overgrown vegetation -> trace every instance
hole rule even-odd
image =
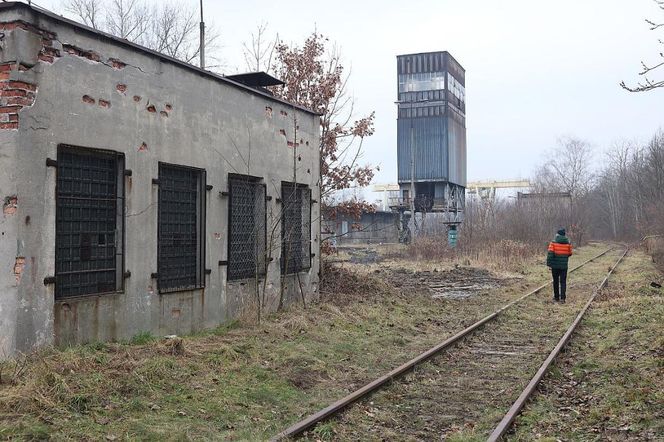
[[[662,274],[658,273],[642,251],[634,251],[618,269],[612,281],[593,306],[565,353],[539,388],[539,393],[516,422],[516,432],[508,439],[519,440],[532,440],[546,436],[554,440],[659,440],[664,432],[664,413],[661,405],[664,401],[664,378],[661,373],[664,366],[664,335],[662,331],[662,318],[664,314],[664,290],[651,286],[651,282],[662,284]]]
[[[413,260],[443,260],[462,265],[478,265],[494,269],[500,269],[515,272],[519,272],[538,255],[543,256],[545,249],[540,245],[534,245],[521,241],[506,239],[500,239],[479,244],[471,239],[466,241],[467,236],[463,236],[458,247],[452,248],[448,246],[447,238],[442,236],[422,236],[417,238],[404,248],[401,256]]]
[[[386,261],[357,273],[342,266],[327,269],[320,303],[306,308],[296,307],[267,318],[260,324],[234,324],[194,336],[171,339],[154,339],[148,334],[141,334],[130,342],[78,346],[62,350],[48,349],[1,364],[0,407],[0,438],[18,438],[93,439],[107,436],[111,439],[157,439],[218,438],[242,440],[261,440],[273,435],[306,413],[314,411],[419,353],[546,278],[540,259],[531,261],[531,269],[524,277],[505,279],[495,275],[501,286],[493,289],[487,288],[466,299],[433,298],[430,288],[422,281],[427,274],[445,278],[445,265],[438,261],[428,262]],[[596,254],[599,247],[589,247],[577,259]],[[467,266],[464,271],[469,274],[477,270]],[[326,427],[320,428],[322,438]]]
[[[337,440],[371,440],[375,434],[383,440],[484,440],[527,383],[603,277],[607,265],[618,258],[619,250],[614,251],[589,264],[570,276],[569,302],[564,306],[550,302],[548,291],[531,297],[505,312],[495,321],[489,323],[455,346],[418,367],[404,378],[394,381],[390,387],[376,393],[333,421],[332,430]]]

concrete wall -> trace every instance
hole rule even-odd
[[[320,200],[318,187],[319,165],[318,145],[319,125],[317,116],[242,87],[33,10],[23,4],[0,9],[0,26],[4,34],[0,64],[0,197],[4,203],[0,223],[0,359],[41,346],[123,339],[147,330],[157,335],[187,333],[222,323],[240,314],[254,299],[253,281],[226,282],[226,268],[217,263],[227,259],[227,199],[219,194],[227,189],[228,173],[240,173],[263,177],[268,189],[268,228],[278,222],[281,181],[292,181],[294,148],[297,154],[297,181],[312,187],[312,199]],[[56,159],[59,143],[115,151],[125,154],[125,167],[133,172],[126,179],[125,269],[131,271],[122,293],[54,301],[54,287],[42,281],[55,272],[55,167],[46,167],[46,158]],[[160,161],[206,169],[207,183],[215,188],[207,192],[206,249],[205,266],[213,271],[205,277],[205,289],[159,295],[150,273],[157,272],[157,187],[152,184]],[[313,203],[311,232],[313,259],[311,269],[299,275],[308,297],[318,296],[319,206]],[[266,277],[268,309],[275,310],[279,303],[281,279],[278,247]],[[300,298],[297,277],[285,276],[286,300]]]
[[[392,212],[376,212],[374,213],[363,213],[359,220],[345,217],[339,217],[333,220],[326,220],[323,227],[325,232],[328,232],[328,236],[336,236],[338,245],[345,244],[367,244],[390,243],[397,243],[399,236],[396,223],[398,215]]]

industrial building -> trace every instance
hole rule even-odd
[[[22,3],[1,3],[0,8],[0,192],[3,209],[0,219],[0,359],[42,346],[126,339],[142,332],[164,335],[189,333],[228,322],[259,301],[270,312],[294,299],[317,297],[319,265],[319,115],[275,98],[263,88],[277,81],[264,74],[225,78]]]
[[[444,224],[455,225],[462,221],[465,198],[466,175],[465,70],[448,52],[432,52],[397,56],[398,91],[397,146],[399,195],[391,200],[390,205],[394,210],[407,211],[413,206],[416,213],[436,212]]]
[[[398,243],[399,235],[396,217],[392,211],[385,211],[377,210],[372,212],[363,212],[359,218],[348,216],[341,214],[335,216],[331,219],[326,219],[322,222],[323,234],[332,236],[340,244],[375,244]]]

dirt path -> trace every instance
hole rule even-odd
[[[607,267],[617,259],[619,253],[613,252],[570,275],[567,305],[562,305],[551,302],[549,291],[532,297],[508,310],[496,321],[489,324],[454,348],[447,351],[417,369],[410,375],[352,408],[338,419],[329,424],[331,432],[340,440],[428,440],[461,437],[485,437],[499,420],[551,350],[605,275]]]

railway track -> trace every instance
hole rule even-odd
[[[603,288],[612,272],[628,251],[622,252],[600,284],[591,278],[602,270],[604,256],[614,257],[612,248],[570,269],[569,302],[565,306],[542,301],[540,297],[534,296],[549,286],[549,282],[525,294],[413,359],[276,435],[272,441],[299,436],[324,421],[373,393],[372,402],[359,404],[341,417],[340,426],[344,428],[342,437],[360,440],[395,437],[414,440],[431,439],[433,435],[443,436],[469,428],[491,436],[491,440],[498,440],[506,432],[555,357],[566,342],[599,291]],[[527,380],[523,378],[523,373],[537,373],[519,394]],[[405,376],[401,381],[393,383],[389,389],[380,389],[394,379]],[[495,430],[490,432],[508,407],[508,412]],[[511,399],[518,396],[517,401],[512,404]],[[454,351],[442,352],[453,347]]]

